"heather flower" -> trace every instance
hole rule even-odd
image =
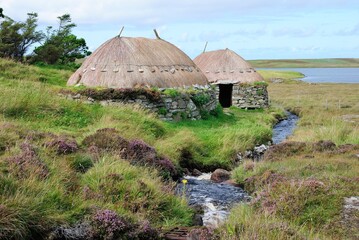
[[[178,173],[173,163],[167,158],[159,158],[158,160],[157,158],[156,164],[162,171],[167,172],[169,173],[171,177],[174,177],[178,175]]]
[[[91,224],[93,229],[93,235],[95,239],[106,239],[104,240],[118,239],[119,237],[123,237],[131,228],[131,226],[125,219],[121,217],[115,212],[111,210],[98,210],[92,218]]]
[[[159,236],[159,232],[155,229],[151,227],[149,221],[144,221],[139,227],[136,231],[137,239],[140,240],[153,240],[160,239]]]
[[[143,141],[141,140],[134,140],[129,143],[128,147],[127,156],[129,158],[133,161],[144,165],[148,164],[152,166],[154,162],[157,154],[155,149]]]
[[[100,158],[100,149],[98,147],[91,145],[93,146],[88,147],[87,151],[88,153],[94,161],[94,162],[98,162]]]
[[[17,177],[21,178],[25,178],[34,173],[41,178],[44,178],[48,176],[49,172],[49,171],[46,165],[41,161],[36,152],[34,148],[29,143],[25,142],[20,146],[21,152],[19,155],[8,158],[7,161],[9,163],[10,171],[14,173]]]
[[[121,151],[126,148],[127,148],[128,142],[127,140],[120,136],[118,131],[116,129],[112,128],[103,128],[105,129],[100,129],[96,131],[97,132],[93,134],[88,136],[84,139],[82,143],[86,146],[88,147],[92,147],[92,146],[96,147],[100,150],[111,151]]]
[[[76,141],[72,139],[68,139],[68,138],[63,136],[61,137],[56,137],[52,140],[44,145],[48,146],[46,147],[54,148],[59,155],[65,154],[69,154],[77,151],[78,150],[78,146]]]

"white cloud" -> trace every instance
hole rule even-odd
[[[4,14],[18,21],[25,20],[27,12],[35,12],[39,14],[40,25],[42,29],[49,25],[56,26],[58,17],[68,12],[78,27],[74,29],[75,34],[85,38],[90,48],[94,50],[107,39],[116,35],[122,26],[126,26],[123,36],[136,36],[155,37],[151,29],[156,28],[162,38],[178,45],[191,55],[195,56],[203,50],[205,41],[209,41],[209,50],[228,47],[233,49],[244,46],[250,49],[247,56],[268,56],[268,58],[276,58],[294,53],[305,53],[310,51],[299,47],[315,45],[328,47],[328,51],[320,50],[323,54],[332,53],[338,45],[335,40],[322,35],[329,34],[333,35],[341,29],[341,40],[346,40],[348,46],[357,46],[357,41],[351,39],[349,35],[358,34],[359,26],[354,27],[352,21],[355,9],[359,9],[359,0],[240,0],[194,0],[170,1],[166,0],[48,0],[0,0],[0,5],[4,10]],[[290,51],[292,46],[298,46],[295,52]],[[352,26],[345,30],[342,26]],[[322,28],[321,23],[328,24]],[[276,36],[286,36],[281,39]],[[322,16],[327,16],[324,21]],[[315,52],[315,47],[311,49]]]
[[[333,8],[339,8],[351,4],[352,8],[359,5],[357,0],[294,0],[289,1],[283,0],[275,0],[271,1],[263,0],[242,1],[232,0],[199,0],[195,1],[191,0],[174,1],[162,0],[77,0],[0,0],[0,5],[4,9],[4,13],[15,19],[23,19],[27,12],[37,12],[41,21],[45,23],[55,23],[56,17],[66,13],[70,13],[76,23],[81,24],[112,23],[133,25],[140,26],[155,26],[173,22],[210,21],[214,21],[219,17],[226,17],[241,16],[253,14],[270,9],[271,12],[280,12],[284,15],[288,9],[298,11],[305,9],[312,9],[320,7]]]

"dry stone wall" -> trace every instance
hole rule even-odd
[[[240,108],[251,109],[265,108],[269,106],[269,99],[268,95],[267,86],[265,85],[245,85],[235,84],[234,86],[233,84],[232,101],[232,105]],[[219,96],[219,87],[217,87],[216,90],[217,96]]]
[[[168,121],[175,121],[185,119],[197,120],[202,118],[202,114],[205,112],[209,113],[216,108],[218,104],[216,92],[211,86],[207,86],[203,87],[198,87],[189,89],[171,89],[170,94],[166,94],[166,89],[160,89],[160,98],[155,100],[150,98],[144,94],[140,94],[135,96],[131,96],[125,99],[110,99],[96,100],[88,96],[83,95],[79,93],[60,93],[67,98],[84,102],[89,104],[98,103],[104,106],[119,106],[125,104],[137,104],[150,111],[158,114],[160,119]]]

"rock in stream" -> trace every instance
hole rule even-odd
[[[193,206],[198,205],[202,206],[204,213],[202,218],[203,222],[203,225],[212,228],[216,228],[226,219],[229,214],[230,207],[235,203],[243,201],[248,201],[250,198],[246,192],[242,189],[228,184],[222,183],[215,183],[210,180],[211,175],[209,172],[197,177],[187,176],[184,179],[188,181],[185,185],[183,182],[178,184],[176,190],[178,195],[183,195],[185,194],[188,200],[188,204]]]

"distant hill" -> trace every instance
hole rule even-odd
[[[252,65],[257,68],[359,68],[359,58],[333,58],[331,59],[292,59],[270,60],[248,60]]]

